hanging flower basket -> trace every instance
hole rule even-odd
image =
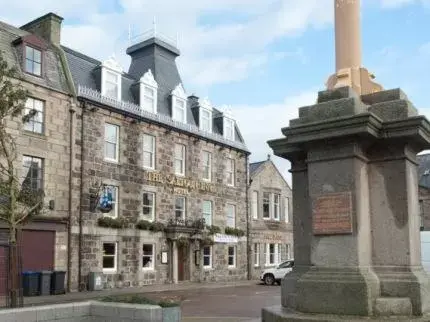
[[[189,244],[190,243],[188,238],[184,237],[179,237],[177,240],[177,245],[180,246],[188,246]]]

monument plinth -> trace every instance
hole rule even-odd
[[[299,117],[290,121],[289,127],[281,129],[285,137],[267,142],[275,154],[290,161],[293,186],[293,215],[295,267],[282,281],[282,307],[263,308],[263,321],[358,321],[362,318],[379,321],[382,316],[405,321],[417,320],[429,321],[430,281],[421,264],[417,168],[416,154],[430,147],[430,124],[425,117],[419,116],[415,108],[400,89],[384,90],[380,86],[370,93],[352,78],[351,85],[331,88],[318,93],[318,102],[314,105],[299,108]],[[339,68],[359,68],[359,57],[352,52],[337,50],[347,56],[339,61]],[[341,3],[354,6],[342,12],[348,15],[359,11],[359,0],[336,0],[336,4]],[[339,21],[347,22],[338,10],[336,17],[336,31],[340,26]],[[346,29],[350,35],[358,32],[354,26]],[[336,41],[336,47],[342,45]]]

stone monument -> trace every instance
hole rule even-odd
[[[295,268],[282,281],[282,306],[263,308],[263,321],[358,321],[363,318],[379,321],[382,317],[399,321],[421,320],[430,322],[430,279],[421,264],[417,169],[416,154],[422,150],[430,148],[430,124],[426,118],[418,115],[417,111],[400,89],[384,90],[372,80],[373,76],[361,65],[360,34],[360,0],[335,0],[336,66],[336,72],[327,82],[327,90],[319,92],[317,104],[299,108],[299,118],[291,120],[289,126],[281,130],[285,137],[267,142],[275,154],[290,161],[293,185],[293,213]]]

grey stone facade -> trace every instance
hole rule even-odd
[[[250,170],[249,205],[250,245],[251,251],[250,262],[251,276],[258,279],[263,269],[268,267],[272,267],[287,259],[291,259],[294,255],[293,251],[292,202],[292,190],[274,164],[270,159],[262,162],[250,163]],[[274,202],[275,195],[279,195],[279,202],[277,207]],[[268,197],[265,202],[264,197]]]
[[[37,177],[34,172],[31,180],[37,180],[39,188],[44,190],[45,195],[44,208],[41,216],[30,221],[22,227],[23,231],[18,239],[22,247],[23,269],[51,269],[67,271],[67,255],[68,245],[67,222],[69,213],[70,125],[70,120],[72,116],[73,103],[60,58],[61,54],[59,49],[48,40],[41,36],[28,32],[26,28],[19,28],[0,22],[0,50],[8,65],[17,69],[21,78],[21,84],[29,91],[29,99],[40,104],[41,109],[35,117],[28,124],[24,124],[21,117],[7,120],[7,125],[10,132],[15,138],[17,154],[15,166],[17,176],[21,178],[28,178],[30,171],[25,165],[25,158],[40,161],[41,166],[37,170]],[[27,47],[35,48],[41,51],[41,71],[39,76],[32,75],[25,68],[25,51]],[[35,252],[31,245],[32,241],[45,234],[50,236],[39,243],[45,249],[39,249]],[[40,122],[40,130],[28,125],[36,119]],[[8,225],[0,221],[0,228],[5,234]],[[36,261],[42,252],[54,254],[51,256],[45,256]],[[48,15],[40,18],[44,21],[50,20],[54,15]],[[24,114],[29,112],[25,109]],[[29,103],[28,106],[35,107]]]
[[[104,242],[113,242],[117,244],[117,267],[115,271],[103,274],[104,288],[139,286],[150,284],[175,282],[173,264],[173,241],[178,239],[163,232],[154,232],[136,229],[135,225],[142,217],[142,193],[146,191],[155,193],[155,221],[167,225],[169,219],[174,217],[174,199],[177,194],[186,196],[186,218],[192,220],[202,218],[202,200],[210,200],[213,206],[212,219],[214,225],[220,227],[223,233],[226,225],[226,202],[236,205],[236,228],[246,231],[246,208],[245,197],[247,170],[245,153],[226,148],[145,122],[134,123],[117,113],[108,112],[100,108],[91,112],[93,105],[87,104],[84,109],[83,122],[83,138],[78,137],[82,124],[82,114],[78,118],[76,136],[79,145],[83,144],[83,163],[82,204],[82,246],[81,287],[85,288],[88,282],[87,278],[90,271],[103,272],[103,256],[102,251]],[[198,281],[223,281],[245,279],[247,270],[246,238],[242,237],[237,243],[231,244],[236,246],[236,264],[234,268],[228,268],[227,244],[215,242],[212,248],[212,264],[210,268],[203,268],[201,246],[199,240],[191,240],[183,259],[186,263],[183,280]],[[186,146],[186,170],[185,177],[202,183],[202,150],[212,153],[212,180],[213,192],[204,192],[191,188],[182,188],[177,192],[175,186],[165,183],[155,182],[148,179],[148,171],[142,167],[142,133],[149,133],[156,137],[155,168],[152,172],[163,175],[173,175],[173,152],[175,143],[180,143]],[[118,218],[124,218],[127,222],[125,230],[99,227],[97,220],[105,215],[99,211],[91,208],[90,192],[96,183],[118,186]],[[114,163],[104,160],[104,123],[119,125],[119,162]],[[142,269],[142,244],[153,244],[155,261],[153,269]],[[228,157],[234,159],[236,167],[234,188],[226,185],[225,163]],[[78,288],[79,264],[78,252],[74,251],[72,259],[72,289]],[[77,246],[79,237],[79,212],[76,206],[73,218],[73,245]],[[76,194],[81,183],[79,177],[81,154],[77,152],[75,163],[76,180],[74,186]],[[168,252],[168,264],[161,263],[162,250]]]

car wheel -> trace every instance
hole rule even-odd
[[[266,285],[273,285],[275,281],[274,276],[271,274],[266,274],[264,277],[264,281]]]

